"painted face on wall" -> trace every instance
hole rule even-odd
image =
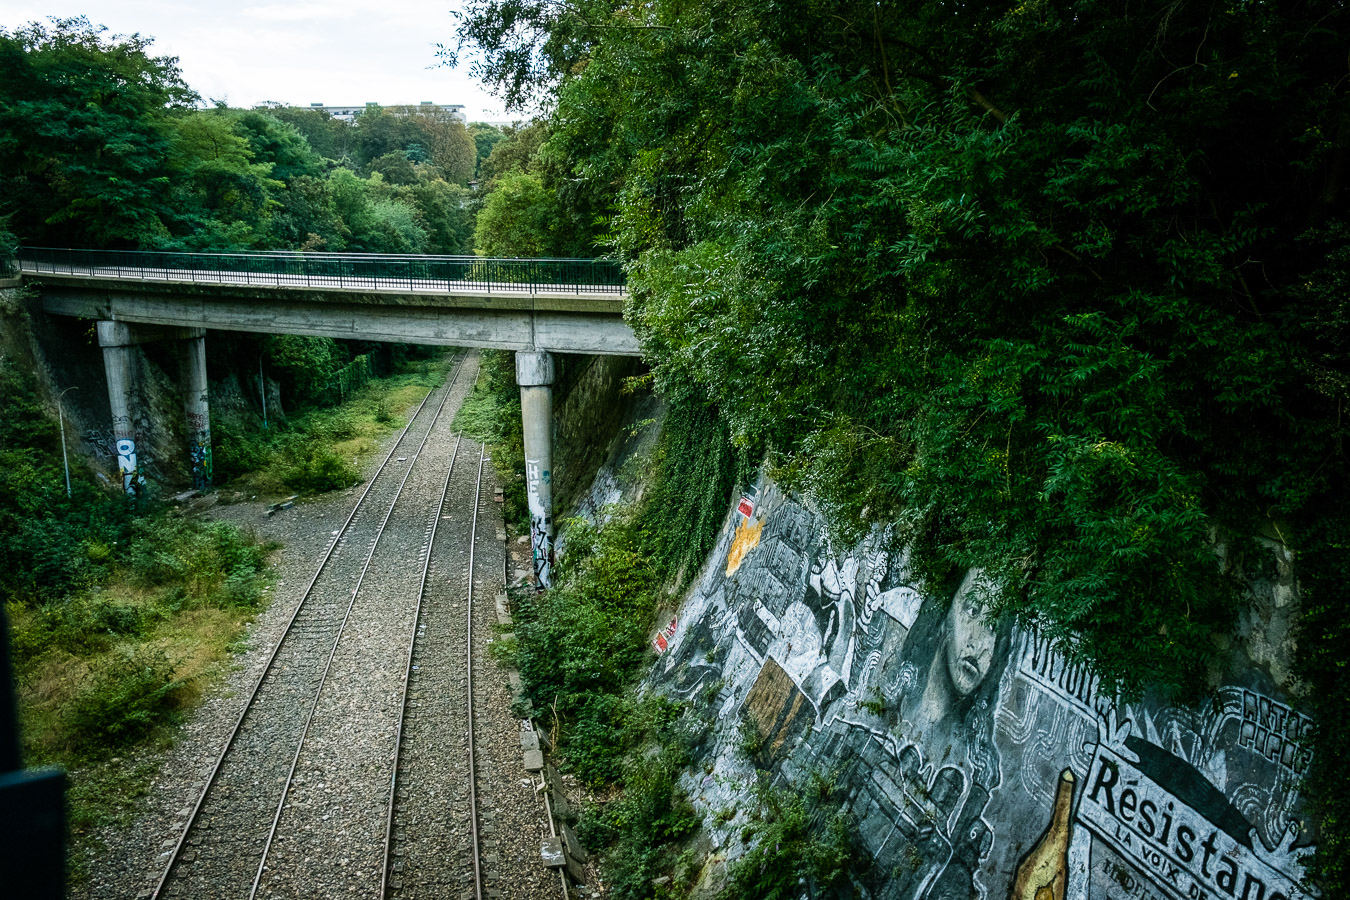
[[[983,621],[983,604],[975,588],[977,572],[972,569],[964,578],[953,600],[947,616],[947,638],[945,646],[945,661],[949,678],[957,696],[964,698],[980,686],[991,668],[996,639],[995,632]]]

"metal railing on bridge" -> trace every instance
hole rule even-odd
[[[292,252],[210,253],[102,250],[20,247],[17,253],[17,268],[25,274],[59,274],[207,283],[352,288],[438,292],[458,289],[510,293],[621,293],[624,289],[624,272],[616,260],[551,258],[497,259],[468,256],[435,256]]]

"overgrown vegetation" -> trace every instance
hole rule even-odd
[[[378,438],[403,425],[404,417],[395,414],[412,408],[445,377],[444,362],[439,354],[418,353],[397,363],[393,374],[347,393],[342,406],[312,406],[289,418],[274,419],[266,433],[250,421],[245,427],[216,426],[213,431],[214,455],[218,483],[241,477],[250,489],[270,493],[289,491],[310,494],[349,487],[359,480],[359,461],[375,450]],[[315,385],[309,393],[298,391],[302,398],[327,394],[328,378],[310,375]]]
[[[1101,675],[1104,688],[1194,699],[1212,685],[1246,599],[1232,572],[1219,572],[1213,546],[1276,528],[1307,563],[1345,572],[1343,522],[1331,508],[1348,488],[1346,294],[1350,85],[1341,44],[1350,13],[1343,4],[1100,2],[1026,5],[662,2],[634,8],[606,3],[474,0],[459,34],[479,51],[476,71],[517,99],[545,93],[554,105],[538,169],[544,185],[603,211],[591,234],[630,260],[630,316],[661,391],[692,383],[705,391],[737,446],[766,443],[782,484],[810,495],[848,537],[892,521],[931,580],[977,565],[998,577],[998,610],[1054,639],[1059,650]],[[1320,774],[1308,783],[1324,836],[1315,867],[1325,894],[1349,892],[1347,777],[1334,766],[1350,725],[1339,666],[1326,665],[1341,647],[1344,590],[1320,588],[1300,640],[1311,696],[1318,697]]]
[[[740,837],[750,849],[729,867],[727,882],[718,895],[718,900],[794,900],[804,895],[819,898],[852,895],[850,879],[860,879],[868,873],[858,868],[858,860],[852,848],[853,826],[832,795],[834,787],[818,775],[802,792],[774,788],[763,775],[750,788],[753,811]]]
[[[266,547],[231,525],[185,519],[168,510],[137,509],[120,493],[98,487],[79,464],[72,471],[71,498],[66,497],[58,433],[38,399],[32,375],[0,359],[0,531],[0,583],[11,624],[11,656],[15,664],[26,764],[58,763],[72,769],[71,826],[77,834],[126,811],[149,773],[109,759],[142,742],[165,740],[178,715],[227,656],[227,649],[259,606],[267,588]]]
[[[82,17],[0,31],[0,171],[0,214],[13,214],[12,230],[28,245],[191,250],[283,249],[407,253],[468,253],[472,248],[476,203],[468,186],[478,164],[478,146],[456,116],[437,107],[367,108],[351,126],[318,109],[197,107],[201,100],[183,80],[175,58],[152,55],[149,37],[109,35]]]
[[[128,517],[120,541],[100,547],[101,571],[77,585],[26,595],[9,594],[6,610],[11,620],[11,651],[16,670],[25,761],[27,765],[58,764],[72,770],[71,827],[77,835],[124,812],[142,787],[106,784],[126,776],[117,757],[144,743],[166,743],[181,712],[197,697],[228,656],[229,649],[261,603],[269,583],[266,547],[230,524],[202,523],[162,511]]]
[[[584,835],[603,849],[608,888],[622,900],[681,896],[698,873],[691,867],[692,853],[683,845],[700,823],[678,784],[679,775],[697,756],[707,735],[707,723],[693,719],[689,707],[659,696],[637,694],[636,685],[651,656],[647,640],[659,607],[697,572],[724,518],[727,500],[739,477],[749,477],[744,455],[732,448],[718,418],[691,396],[669,414],[680,427],[666,430],[655,455],[651,485],[638,508],[613,514],[600,525],[577,519],[567,522],[567,550],[554,571],[554,587],[544,594],[523,590],[513,595],[516,640],[511,656],[524,681],[523,697],[543,723],[554,726],[567,767],[596,790],[614,791],[611,801],[587,811],[580,826]],[[668,881],[656,883],[657,873],[669,873]]]
[[[0,359],[0,585],[11,626],[10,654],[15,666],[26,765],[59,764],[70,770],[70,824],[77,848],[91,828],[127,820],[154,772],[142,749],[168,745],[181,716],[220,672],[268,593],[270,548],[232,525],[189,518],[98,484],[78,458],[72,458],[71,497],[66,497],[59,432],[40,399],[33,374],[7,358]],[[444,375],[444,354],[418,354],[396,362],[397,373],[357,389],[342,406],[320,406],[331,371],[340,371],[349,351],[326,342],[303,342],[273,359],[276,370],[298,395],[301,413],[273,420],[265,433],[252,422],[215,428],[217,476],[256,491],[320,491],[353,484],[358,463]],[[311,393],[298,388],[304,380],[315,384]]]

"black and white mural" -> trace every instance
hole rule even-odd
[[[1301,897],[1299,855],[1310,849],[1298,817],[1297,780],[1309,761],[1301,739],[1311,722],[1290,705],[1264,666],[1249,665],[1221,688],[1216,701],[1196,708],[1116,703],[1033,632],[991,627],[984,614],[979,570],[935,595],[912,578],[905,556],[882,531],[849,549],[831,546],[822,518],[767,484],[739,502],[700,581],[653,641],[660,656],[652,679],[658,688],[710,707],[715,729],[710,759],[686,787],[709,811],[734,809],[752,768],[743,751],[745,728],[758,732],[759,760],[783,783],[802,786],[814,773],[834,776],[875,865],[874,896],[888,900],[1100,900],[1294,900]],[[710,818],[716,841],[734,855],[738,821],[725,813]]]

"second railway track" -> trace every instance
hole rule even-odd
[[[462,362],[439,394],[430,393],[369,483],[352,514],[332,542],[216,764],[153,893],[154,897],[245,898],[254,896],[373,897],[379,890],[385,805],[401,689],[398,643],[405,642],[417,590],[403,583],[420,568],[418,556],[431,547],[426,497],[439,489],[451,449],[449,420],[476,376],[476,355]]]

